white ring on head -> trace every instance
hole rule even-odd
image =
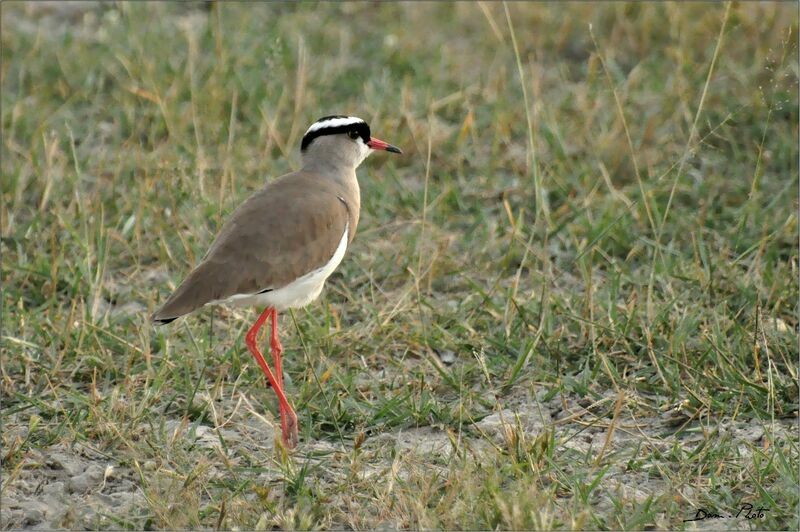
[[[306,132],[305,135],[312,132],[320,129],[337,127],[354,124],[365,123],[364,120],[357,117],[343,117],[341,118],[332,118],[316,122],[311,125]]]

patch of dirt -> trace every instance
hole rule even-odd
[[[794,420],[783,420],[772,425],[744,420],[717,422],[712,426],[690,425],[680,432],[670,415],[634,419],[624,407],[613,424],[608,411],[613,411],[616,395],[612,393],[596,402],[561,397],[548,400],[530,394],[507,402],[506,407],[467,427],[460,434],[432,427],[405,429],[368,438],[361,447],[359,476],[365,480],[401,479],[419,474],[420,470],[443,471],[458,448],[465,446],[475,458],[511,448],[513,442],[523,442],[529,450],[541,442],[555,441],[556,454],[574,456],[575,472],[587,471],[590,476],[601,472],[589,466],[601,454],[610,465],[591,494],[593,506],[601,513],[618,511],[618,503],[637,505],[677,487],[671,486],[646,458],[631,466],[642,453],[667,453],[678,444],[687,453],[710,437],[731,438],[743,460],[752,454],[752,448],[792,437]],[[0,525],[3,529],[114,528],[142,522],[152,515],[152,501],[148,501],[139,472],[115,458],[96,451],[89,446],[57,444],[45,448],[29,449],[14,464],[4,464]],[[269,464],[278,427],[271,415],[265,414],[243,394],[236,400],[215,401],[201,392],[201,400],[209,401],[214,426],[190,424],[187,420],[169,419],[155,429],[161,432],[153,441],[163,441],[169,448],[177,441],[184,450],[203,449],[200,454],[208,458],[208,478],[224,477],[228,467],[263,457]],[[314,466],[309,469],[321,486],[347,481],[353,442],[301,441],[295,460]],[[283,473],[270,467],[259,473],[258,483],[270,484],[280,481]],[[158,477],[160,466],[150,461],[141,464],[142,474]],[[680,495],[688,501],[698,496],[691,485],[680,488]],[[142,425],[139,430],[152,432],[155,427]],[[25,438],[23,425],[16,437]],[[712,437],[703,431],[717,431]],[[695,529],[704,529],[700,522]]]
[[[67,528],[115,528],[112,517],[116,515],[130,515],[133,510],[144,505],[144,498],[137,486],[137,480],[130,469],[122,467],[114,460],[85,446],[77,445],[71,448],[62,444],[46,448],[29,450],[15,468],[4,475],[2,489],[2,507],[0,511],[0,525],[4,529],[15,528],[45,529]]]
[[[615,423],[600,411],[613,409],[616,394],[609,392],[606,397],[592,404],[582,399],[555,399],[541,404],[535,397],[486,417],[473,425],[477,431],[493,440],[497,446],[508,448],[510,442],[523,437],[529,444],[546,431],[552,429],[557,453],[574,452],[576,469],[590,470],[591,462],[599,456],[609,458],[618,457],[604,473],[592,494],[592,504],[598,513],[612,513],[619,511],[611,497],[624,504],[639,504],[673,490],[687,501],[695,500],[700,495],[691,484],[679,489],[663,478],[656,466],[664,462],[648,461],[643,457],[655,452],[666,455],[677,446],[688,454],[698,447],[707,444],[709,438],[727,438],[736,445],[738,455],[742,461],[750,460],[753,454],[753,447],[766,447],[778,442],[796,438],[796,419],[783,419],[770,423],[756,420],[716,421],[709,423],[682,423],[689,418],[681,417],[677,424],[672,411],[656,417],[632,418],[623,406]],[[707,530],[716,528],[711,520],[692,524],[692,529]],[[746,522],[725,523],[735,528],[750,529]],[[670,524],[665,521],[658,525],[668,529]],[[598,467],[593,474],[600,473]]]

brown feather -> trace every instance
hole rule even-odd
[[[222,300],[237,294],[253,294],[266,289],[277,289],[326,264],[334,254],[346,226],[349,222],[349,241],[353,238],[358,220],[358,198],[353,198],[353,190],[334,180],[321,177],[313,173],[300,171],[285,175],[260,190],[238,207],[224,225],[203,260],[187,277],[152,318],[156,321],[167,321],[189,313],[212,301]]]

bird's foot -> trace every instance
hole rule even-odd
[[[281,417],[282,439],[283,443],[287,448],[292,449],[296,447],[299,442],[298,420],[296,414],[290,407],[289,409],[281,413]]]

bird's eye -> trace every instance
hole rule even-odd
[[[360,136],[358,132],[354,130],[350,131],[348,133],[349,138],[355,140]]]

